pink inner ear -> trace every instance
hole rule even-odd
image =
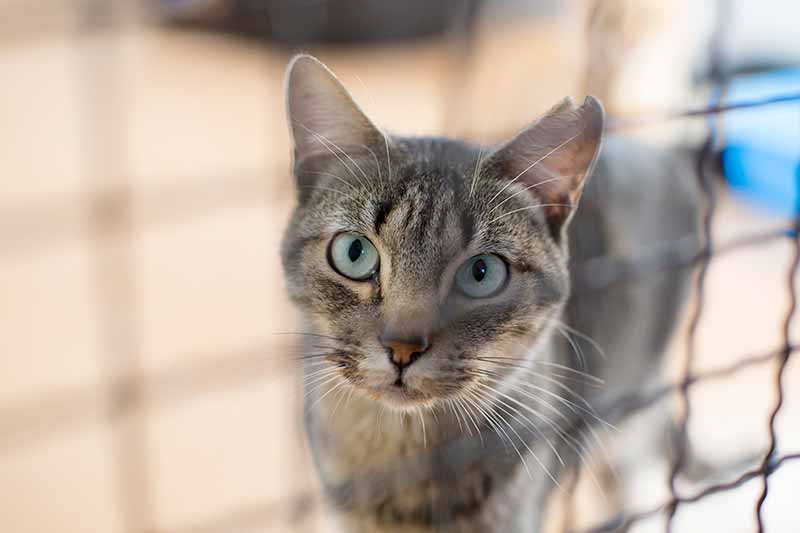
[[[538,196],[542,199],[543,208],[546,218],[555,222],[562,223],[569,215],[576,204],[579,196],[579,188],[560,188],[554,185],[551,187],[547,184],[536,190],[541,190]]]
[[[518,179],[530,185],[542,184],[535,193],[556,203],[568,198],[571,204],[579,198],[583,181],[591,167],[601,141],[604,120],[602,106],[595,98],[588,97],[583,105],[577,108],[570,99],[565,99],[498,151],[497,155],[514,174],[514,180]]]

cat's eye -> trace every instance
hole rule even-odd
[[[471,258],[462,265],[456,274],[455,281],[458,288],[466,295],[473,298],[485,298],[493,296],[505,287],[508,276],[508,269],[505,261],[496,255],[482,254]]]
[[[361,281],[368,279],[377,271],[379,264],[379,254],[372,242],[362,235],[348,232],[339,234],[333,239],[329,251],[329,260],[333,268],[342,275],[351,279]]]

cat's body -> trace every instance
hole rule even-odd
[[[635,385],[653,375],[679,306],[687,272],[660,273],[655,281],[585,290],[585,267],[593,257],[620,256],[695,234],[690,168],[673,157],[622,142],[610,141],[583,196],[581,209],[572,213],[599,151],[603,112],[592,99],[579,109],[566,102],[507,144],[490,151],[446,139],[391,139],[373,128],[326,69],[311,58],[300,57],[289,77],[289,112],[293,122],[300,201],[284,240],[284,263],[291,295],[305,313],[309,335],[306,339],[307,430],[320,477],[344,532],[532,532],[540,530],[545,504],[565,466],[587,453],[593,420],[584,371],[606,379],[608,388]],[[576,356],[576,347],[585,355],[587,367]],[[367,260],[374,261],[373,269],[361,269]],[[603,360],[593,343],[607,354]]]

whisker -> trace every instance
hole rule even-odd
[[[560,321],[558,321],[562,327],[566,329],[569,332],[583,339],[593,346],[603,358],[608,358],[605,352],[599,344],[599,343],[589,336],[587,334],[583,333]]]
[[[306,397],[312,391],[319,385],[327,383],[332,381],[338,377],[338,371],[335,369],[331,369],[332,371],[324,375],[317,376],[308,381],[303,385],[307,388]]]
[[[523,357],[497,356],[481,356],[481,360],[507,360],[523,362],[528,362],[533,364],[557,368],[562,371],[574,374],[579,378],[592,381],[600,385],[606,385],[604,380],[586,372],[581,371],[565,365],[548,361],[541,361],[533,360]]]
[[[331,177],[345,184],[354,190],[356,189],[355,185],[352,183],[331,172],[317,171],[307,171],[308,174]]]
[[[358,146],[362,147],[368,151],[369,151],[375,161],[376,166],[378,173],[378,177],[379,181],[383,181],[381,170],[381,167],[377,156],[373,150],[367,146],[362,144]]]
[[[326,143],[329,142],[324,136],[312,130],[301,123],[297,121],[294,121],[299,125],[314,136],[315,140],[316,140],[338,160],[350,173],[353,177],[357,179],[362,186],[366,187],[366,184],[361,180],[359,176],[355,174],[351,167],[344,162],[339,155],[330,148]]]
[[[331,363],[330,360],[323,358],[313,360],[309,360],[303,363],[303,370],[308,369],[308,370],[320,367],[329,365]]]
[[[439,404],[437,403],[438,404],[434,404],[434,406],[428,409],[434,421],[438,426],[439,422],[439,421],[437,413],[437,409],[439,408]]]
[[[476,402],[474,397],[471,393],[471,391],[467,391],[466,395],[461,398],[468,404],[472,406],[487,422],[492,430],[497,436],[503,444],[505,450],[508,451],[506,442],[503,438],[504,435],[510,443],[511,440],[507,433],[496,425],[494,421],[490,418],[484,409]]]
[[[337,189],[327,187],[319,186],[301,186],[298,188],[314,190],[319,190],[336,193],[341,195],[349,199],[354,202],[358,201],[352,196],[344,192]]]
[[[344,155],[347,159],[353,163],[353,164],[359,171],[367,182],[368,184],[370,179],[361,167],[347,152],[332,141],[328,139],[328,143],[329,142]]]
[[[344,408],[347,409],[350,401],[356,388],[355,386],[351,386],[350,389],[350,391],[345,402],[345,404]]]
[[[457,400],[464,410],[464,412],[472,423],[483,447],[484,445],[483,433],[480,428],[478,422],[478,418],[465,398],[459,397]]]
[[[384,142],[386,150],[388,173],[387,179],[390,180],[392,179],[392,171],[390,154],[389,147],[388,134],[384,130],[380,130],[384,139]]]
[[[331,374],[338,370],[334,367],[327,366],[321,369],[312,371],[304,376],[304,381],[308,381],[318,376],[326,373]]]
[[[579,395],[559,382],[541,374],[533,374],[544,379],[569,393],[578,400],[585,404],[586,408],[547,389],[528,382],[522,382],[505,379],[499,374],[487,370],[479,369],[474,370],[488,373],[492,375],[503,383],[511,383],[535,390],[548,396],[565,405],[571,411],[576,414],[579,411],[587,415],[596,421],[616,431],[619,431],[616,427],[599,417],[589,403]],[[494,363],[498,365],[503,363]]]
[[[534,209],[546,207],[574,207],[570,204],[552,203],[544,203],[546,204],[541,204],[519,208],[503,214],[496,217],[487,222],[487,226],[488,225],[501,219],[519,212]]]
[[[445,403],[450,409],[454,418],[455,418],[457,422],[459,427],[460,435],[463,436],[464,434],[464,429],[460,418],[458,413],[455,408],[452,399],[447,399]]]
[[[416,410],[419,416],[419,418],[423,435],[423,448],[427,448],[427,444],[426,429],[424,418],[421,408],[417,406]]]
[[[489,201],[489,203],[493,202],[498,196],[523,175],[551,155],[579,136],[583,132],[579,132],[564,141],[549,151],[544,155],[532,163],[511,180],[492,197]]]
[[[359,170],[366,181],[366,183],[369,183],[369,178],[363,170],[353,158],[344,150],[334,142],[319,133],[308,130],[322,143],[321,139],[328,143],[338,150],[343,155]],[[331,153],[336,156],[343,165],[345,164],[330,148],[326,146]],[[355,173],[351,170],[349,166],[345,165],[356,178]],[[362,182],[362,185],[366,186],[365,182]]]
[[[483,149],[482,144],[479,149],[479,152],[475,167],[473,174],[469,195],[469,199],[472,197],[479,173],[480,166],[482,161]]]
[[[602,492],[602,488],[594,474],[588,461],[589,451],[581,440],[574,437],[562,429],[552,421],[542,415],[523,403],[499,391],[494,392],[502,394],[511,401],[519,405],[523,408],[530,411],[536,416],[542,416],[545,421],[548,425],[563,441],[569,447],[574,451],[589,472],[590,475],[596,484],[598,489]],[[556,454],[560,458],[554,448],[551,448]]]
[[[347,387],[339,391],[336,396],[338,399],[329,417],[329,425],[333,420],[335,415],[342,401],[347,395]],[[350,386],[350,390],[352,390],[352,386]]]
[[[382,422],[383,416],[386,406],[386,405],[382,403],[379,411],[377,417],[377,421],[376,426],[377,430],[375,434],[377,438],[375,439],[382,437]]]
[[[384,130],[376,127],[383,137],[386,150],[388,173],[387,179],[391,179],[391,162],[389,154],[388,140],[388,136]],[[371,92],[359,75],[353,74],[362,86],[374,109],[378,108]],[[379,173],[379,180],[383,181],[380,172],[380,166],[378,163],[377,156],[370,150],[375,158]]]
[[[582,369],[586,370],[588,367],[586,359],[581,349],[569,335],[567,331],[557,324],[556,329],[566,340],[571,347],[577,358],[580,366]]]
[[[319,404],[322,400],[334,391],[347,384],[345,381],[341,381],[341,382],[335,385],[331,388],[314,402],[308,410],[313,410],[315,406]]]
[[[564,460],[551,442],[544,434],[541,429],[537,427],[535,423],[526,417],[519,410],[509,405],[501,399],[495,398],[497,403],[512,411],[512,417],[515,413],[530,424],[536,434],[541,437],[553,452],[562,467],[566,466]],[[500,395],[510,400],[514,400],[510,396],[484,383],[478,383],[477,385],[494,394]],[[548,419],[529,406],[525,406],[525,409],[538,418],[548,421]],[[525,405],[521,403],[519,405]]]
[[[346,342],[346,339],[341,338],[322,334],[305,332],[274,332],[273,335],[290,335],[307,336],[323,338],[335,340],[342,342]]]
[[[313,362],[319,360],[324,360],[336,356],[348,356],[345,352],[341,350],[336,350],[334,351],[328,351],[317,353],[311,353],[303,355],[293,357],[293,361],[308,362]]]
[[[523,383],[509,383],[504,380],[489,377],[488,380],[500,384],[504,384],[511,387],[512,390],[520,394],[533,400],[539,404],[546,407],[562,420],[567,423],[572,423],[571,419],[567,417],[552,405],[541,398],[541,397],[534,395],[520,387]],[[546,422],[548,420],[559,435],[561,431],[557,429],[558,425],[553,421],[544,415],[540,414]],[[600,446],[603,447],[599,437],[590,425],[588,427]],[[597,421],[601,421],[599,417]],[[573,412],[578,413],[573,410]]]
[[[545,374],[540,373],[533,369],[521,365],[496,361],[491,361],[488,360],[484,362],[492,363],[496,365],[516,368],[541,379],[551,383],[568,393],[577,400],[586,406],[589,410],[593,411],[592,406],[579,394],[562,383]],[[475,360],[482,360],[482,358],[476,357]]]
[[[532,393],[521,388],[522,383],[514,382],[510,382],[499,377],[499,375],[490,371],[480,371],[489,381],[508,386],[513,390],[533,400],[538,404],[545,406],[560,418],[566,422],[570,422],[572,420],[565,415],[554,406],[541,397],[533,394]],[[577,410],[570,408],[573,413],[577,414]]]
[[[557,481],[554,478],[525,441],[511,424],[496,413],[492,412],[491,407],[486,403],[487,410],[490,412],[484,414],[489,420],[489,413],[490,413],[498,420],[506,425],[515,435],[549,477],[558,485]],[[531,480],[534,478],[523,455],[505,430],[503,430],[502,425],[498,425],[498,426],[508,438],[512,446],[519,457],[523,465]],[[476,393],[474,397],[480,400]]]
[[[464,425],[466,428],[468,436],[472,436],[472,429],[467,420],[465,415],[462,412],[463,408],[460,407],[460,405],[453,402],[453,408],[457,418],[460,428],[461,426],[461,417],[464,416]],[[462,426],[461,432],[463,436],[464,433],[464,428]]]
[[[308,398],[322,387],[327,384],[339,379],[339,375],[333,375],[331,376],[325,376],[325,378],[321,378],[320,382],[316,382],[311,388],[307,388],[304,394],[304,399]]]
[[[560,176],[548,179],[528,186],[510,195],[492,207],[489,211],[490,214],[492,212],[514,197],[527,191],[552,182],[563,179],[567,179],[575,177],[577,175],[569,175],[567,176]]]

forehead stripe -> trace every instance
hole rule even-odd
[[[375,215],[374,227],[376,235],[380,233],[380,229],[385,222],[389,214],[393,207],[392,201],[388,200],[380,203],[377,208]]]

